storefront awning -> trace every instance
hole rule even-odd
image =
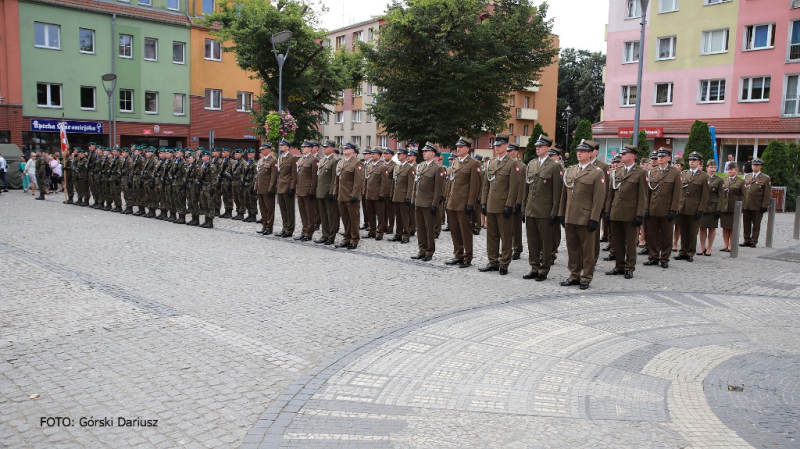
[[[796,137],[800,136],[800,117],[795,118],[746,118],[708,119],[702,120],[715,127],[717,136],[734,137],[738,135],[756,135],[762,137]],[[663,137],[689,136],[688,135],[695,120],[646,120],[640,121],[640,128],[663,129]],[[633,120],[629,121],[610,121],[595,123],[592,127],[594,138],[607,138],[618,137],[620,131],[633,128]]]

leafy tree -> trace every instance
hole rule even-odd
[[[534,127],[527,146],[525,154],[524,161],[527,164],[531,160],[537,158],[535,145],[533,145],[538,139],[539,135],[549,136],[544,130],[541,124],[537,121]]]
[[[708,123],[702,121],[696,120],[691,127],[689,137],[684,150],[684,160],[688,165],[688,155],[693,152],[698,152],[701,156],[703,165],[708,160],[714,158],[713,145],[709,128]]]
[[[275,33],[286,30],[293,33],[289,55],[283,67],[283,108],[291,113],[299,123],[295,138],[300,140],[319,137],[318,124],[320,116],[329,112],[326,106],[337,103],[339,91],[355,87],[362,79],[363,64],[360,55],[342,50],[334,54],[329,46],[323,45],[326,33],[318,27],[319,21],[315,11],[299,0],[280,0],[276,3],[259,0],[235,0],[228,2],[220,2],[220,10],[205,17],[203,24],[216,30],[211,32],[217,40],[224,43],[223,51],[235,53],[239,67],[251,73],[262,82],[262,92],[257,99],[258,107],[252,111],[255,132],[264,137],[263,125],[268,114],[278,109],[279,79],[279,67],[272,49],[271,36]],[[280,44],[275,47],[281,54],[286,52],[287,44]]]
[[[575,132],[574,138],[570,139],[569,157],[564,166],[568,166],[576,164],[577,160],[575,148],[580,144],[581,140],[589,140],[593,139],[591,124],[591,122],[587,120],[581,120],[577,125]]]
[[[772,140],[763,153],[761,158],[764,164],[763,171],[771,177],[773,186],[780,186],[787,187],[786,209],[791,211],[795,210],[797,196],[800,191],[800,147],[795,143],[788,144],[774,140]]]
[[[651,148],[647,140],[646,132],[644,130],[640,130],[639,133],[637,149],[638,158],[649,158],[651,152]],[[632,137],[629,144],[633,144],[633,139]]]
[[[389,133],[401,140],[452,142],[460,135],[475,136],[504,129],[510,115],[506,102],[510,91],[526,86],[539,77],[543,68],[551,64],[558,53],[550,34],[553,21],[546,18],[547,3],[535,7],[532,0],[497,0],[488,9],[486,0],[395,0],[388,7],[377,44],[360,43],[365,58],[368,79],[377,86],[383,88],[371,110],[374,117]]]
[[[600,121],[600,112],[603,106],[604,98],[603,68],[606,63],[606,56],[599,52],[593,52],[571,48],[562,49],[559,61],[559,78],[557,108],[557,130],[556,134],[560,148],[565,148],[566,142],[566,120],[565,111],[568,105],[573,111],[569,121],[569,127],[570,133],[574,132],[579,121],[587,120],[593,123]],[[572,135],[569,142],[573,142]]]

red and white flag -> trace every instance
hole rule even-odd
[[[69,148],[69,145],[66,132],[66,122],[62,121],[59,126],[60,130],[61,151],[63,155],[68,148]]]

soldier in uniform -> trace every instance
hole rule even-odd
[[[738,166],[734,163],[728,165],[727,173],[729,177],[724,180],[720,193],[720,199],[719,199],[721,214],[720,221],[723,232],[723,252],[730,252],[731,248],[732,230],[736,201],[742,201],[745,196],[745,191],[744,180],[738,177]]]
[[[561,199],[563,168],[559,163],[549,157],[552,146],[552,139],[541,134],[534,144],[537,157],[529,162],[524,173],[523,200],[529,258],[530,272],[522,277],[526,279],[533,279],[540,282],[547,279],[553,260],[553,225],[558,226],[558,215]]]
[[[566,286],[579,285],[579,289],[588,289],[592,280],[598,253],[595,246],[599,243],[595,234],[600,232],[599,223],[606,194],[605,189],[605,170],[592,163],[593,153],[599,144],[593,141],[582,141],[576,148],[578,164],[570,167],[566,171],[563,178],[564,188],[560,197],[559,219],[564,226],[568,253],[568,266],[571,276],[559,285]]]
[[[646,242],[648,246],[648,261],[642,265],[655,266],[659,265],[663,268],[668,268],[672,245],[673,235],[673,221],[676,217],[680,204],[682,188],[681,179],[681,174],[675,167],[670,165],[671,157],[670,150],[662,147],[657,151],[658,165],[650,170],[646,178],[650,192],[648,202],[650,215],[645,217],[646,223]]]
[[[301,145],[301,150],[302,156],[297,159],[297,174],[296,193],[301,219],[301,234],[293,239],[301,241],[311,241],[316,227],[316,193],[318,178],[317,172],[318,168],[318,161],[312,152],[315,144],[305,140]]]
[[[701,170],[702,162],[701,156],[693,151],[688,157],[690,169],[681,172],[682,189],[683,189],[677,220],[681,235],[681,245],[679,255],[673,258],[677,260],[685,260],[691,263],[696,252],[699,222],[707,206],[709,195],[709,186],[708,175]]]
[[[755,248],[758,242],[763,214],[767,211],[770,204],[772,188],[771,180],[769,176],[761,172],[763,161],[759,158],[754,158],[751,163],[753,172],[745,175],[744,182],[744,186],[746,194],[743,209],[743,218],[744,240],[741,246]]]
[[[323,157],[319,160],[317,170],[316,200],[317,202],[322,234],[319,239],[314,240],[315,243],[329,245],[334,244],[335,237],[339,230],[339,213],[336,196],[332,191],[336,176],[336,167],[339,160],[334,151],[335,143],[329,140],[322,142]]]
[[[356,250],[360,239],[359,226],[360,220],[359,205],[365,180],[363,163],[357,157],[358,150],[354,144],[347,142],[342,147],[344,158],[339,160],[336,170],[336,176],[331,193],[338,198],[338,206],[344,229],[344,236],[342,242],[336,244],[335,248],[346,248],[350,250]]]
[[[376,147],[372,151],[372,161],[366,167],[366,191],[369,231],[367,238],[374,238],[377,240],[382,240],[386,231],[386,208],[385,204],[390,197],[391,189],[391,179],[389,176],[389,170],[386,166],[383,160],[383,152],[380,148]]]
[[[720,195],[722,190],[723,182],[722,178],[716,175],[717,165],[714,159],[708,159],[706,166],[706,172],[709,178],[708,183],[709,196],[707,206],[699,222],[699,226],[701,253],[705,256],[711,256],[712,249],[716,234],[719,219],[722,213],[722,204],[720,200]]]
[[[476,214],[475,200],[480,194],[480,180],[482,172],[480,163],[470,156],[472,140],[461,136],[455,145],[456,151],[456,157],[451,164],[449,177],[450,191],[447,206],[449,220],[448,224],[450,228],[453,245],[453,258],[445,264],[450,265],[458,265],[460,269],[470,267],[473,257],[473,233],[472,216]]]
[[[128,183],[130,166],[129,162],[130,158],[130,148],[126,147],[120,148],[120,157],[117,163],[115,176],[116,192],[120,207],[119,213],[127,214],[132,214],[131,197],[129,193]],[[124,198],[125,208],[121,208],[123,194]]]
[[[155,185],[153,178],[157,160],[154,156],[154,148],[150,146],[145,148],[145,158],[143,163],[139,180],[139,187],[141,192],[143,192],[141,199],[141,207],[140,212],[144,212],[145,207],[148,209],[147,213],[142,215],[147,218],[155,218],[155,212],[152,206],[152,202],[153,188]]]
[[[609,251],[609,255],[602,260],[611,261],[616,260],[615,249],[613,245],[613,227],[609,230],[608,237],[608,245],[602,248],[602,251]],[[609,167],[609,171],[612,176],[617,168],[622,165],[621,161],[622,161],[620,154],[616,154],[611,160]],[[610,222],[610,217],[607,221],[606,219],[610,212],[610,204],[609,207],[604,206],[604,216],[601,222],[605,221]],[[611,193],[609,188],[607,191],[606,201]],[[609,179],[609,187],[613,186]]]
[[[508,275],[508,266],[511,262],[512,242],[512,215],[518,200],[519,184],[520,178],[517,173],[521,170],[514,160],[507,154],[508,144],[508,135],[499,135],[494,138],[493,146],[496,157],[491,160],[486,170],[486,178],[483,185],[481,199],[481,213],[487,217],[487,254],[489,261],[485,267],[478,270],[482,272],[499,271],[500,275]]]
[[[561,226],[559,222],[551,224],[552,234],[552,259],[554,263],[557,259],[557,255],[562,239]],[[564,165],[561,157],[563,153],[561,149],[557,148],[554,144],[550,149],[548,153],[550,159],[557,163],[560,167],[561,175],[563,180]]]
[[[415,236],[416,232],[416,221],[414,207],[411,203],[408,208],[409,216],[409,236],[411,237]],[[412,148],[413,149],[408,150],[408,164],[411,166],[413,173],[414,178],[418,169],[418,164],[417,162],[418,154],[416,150]],[[412,189],[412,195],[413,193],[413,187]]]
[[[158,160],[154,172],[153,185],[152,208],[159,211],[157,215],[154,218],[162,220],[165,212],[163,208],[164,199],[163,195],[164,177],[164,171],[166,167],[166,155],[165,148],[161,147],[158,151]]]
[[[146,161],[144,155],[144,148],[133,144],[131,147],[133,152],[133,156],[129,161],[130,166],[129,175],[129,181],[131,184],[131,206],[134,208],[139,208],[132,214],[135,216],[141,216],[145,214],[143,203],[143,197],[144,193],[140,183],[143,168]]]
[[[236,210],[236,215],[232,216],[232,220],[243,220],[246,213],[246,205],[244,199],[244,193],[245,187],[243,184],[243,178],[246,167],[242,158],[244,151],[241,149],[235,149],[233,159],[230,164],[231,166],[230,170],[232,178],[231,183],[233,202],[234,204],[232,208]]]
[[[420,164],[417,169],[412,197],[418,229],[418,254],[410,259],[425,261],[430,261],[435,251],[435,225],[438,218],[437,213],[440,207],[445,207],[441,204],[443,196],[444,170],[434,159],[438,156],[439,150],[432,142],[427,142],[422,149],[424,162]]]
[[[186,214],[186,193],[185,189],[181,189],[186,179],[186,175],[188,170],[188,164],[184,157],[185,153],[183,148],[175,148],[174,153],[173,167],[171,174],[171,185],[172,211],[174,215],[172,222],[176,224],[186,224],[185,218]]]
[[[63,159],[64,157],[63,169],[64,188],[67,194],[67,198],[64,204],[74,204],[75,188],[75,182],[74,178],[75,172],[75,150],[71,151],[69,149],[64,152]]]
[[[606,275],[618,275],[623,274],[625,279],[632,279],[635,268],[637,253],[638,231],[648,213],[648,200],[647,171],[636,164],[637,146],[625,144],[621,150],[621,161],[620,166],[615,168],[611,177],[611,188],[608,192],[605,209],[607,214],[606,219],[610,222],[616,265],[612,270],[606,272]]]
[[[191,220],[185,224],[189,226],[199,226],[200,207],[199,202],[199,192],[196,187],[199,171],[199,161],[196,157],[196,153],[192,151],[187,151],[186,156],[187,166],[184,181],[181,187],[186,192],[187,204],[188,209],[191,214]]]
[[[477,212],[471,215],[473,235],[480,235],[482,228],[482,219],[483,215]],[[485,178],[483,175],[479,177],[479,193],[475,201],[475,205],[476,211],[479,210],[481,201],[481,195],[483,184]],[[473,157],[482,169],[483,173],[483,158],[478,155],[474,155]]]
[[[74,161],[73,175],[75,180],[77,192],[77,201],[74,203],[79,206],[87,206],[89,203],[89,194],[90,196],[88,180],[88,159],[86,156],[86,151],[81,148],[75,148],[77,155],[77,160]]]
[[[199,190],[201,201],[201,208],[205,219],[203,223],[200,227],[207,228],[213,228],[213,219],[215,215],[215,205],[216,185],[218,177],[216,165],[210,161],[211,152],[207,150],[202,150],[201,155],[202,163],[198,171],[196,185],[196,189]]]
[[[509,144],[508,151],[509,156],[512,158],[519,169],[515,174],[519,177],[519,185],[517,202],[514,207],[514,212],[512,215],[512,260],[519,260],[523,251],[522,234],[522,226],[525,220],[525,214],[522,208],[524,194],[526,189],[525,178],[526,166],[520,156],[519,146],[513,144]]]
[[[255,149],[249,148],[244,150],[245,155],[245,159],[238,164],[242,166],[243,177],[242,180],[243,193],[242,202],[248,213],[247,217],[241,221],[250,223],[257,221],[257,204],[256,191],[254,187],[254,183],[257,175],[257,165],[255,161]]]
[[[385,208],[385,220],[383,226],[386,233],[389,234],[393,233],[395,221],[395,211],[394,204],[392,200],[394,191],[394,172],[396,165],[393,160],[394,155],[394,151],[388,148],[383,148],[383,164],[385,175],[388,185],[387,190],[384,195],[385,199],[383,203]]]
[[[276,235],[279,237],[287,238],[292,236],[295,229],[295,204],[294,200],[297,178],[297,158],[289,150],[292,144],[285,139],[280,142],[279,148],[280,150],[280,155],[278,159],[278,177],[277,188],[278,202],[282,220],[283,226],[281,233]]]
[[[407,158],[408,152],[403,149],[399,149],[397,155],[400,164],[395,167],[393,173],[393,193],[391,201],[394,205],[394,209],[396,212],[396,224],[394,237],[388,241],[399,241],[403,244],[409,243],[410,231],[410,227],[409,210],[413,193],[413,189],[416,172],[414,167],[409,163]]]
[[[604,209],[600,220],[602,235],[600,231],[594,235],[597,240],[597,244],[595,248],[596,253],[595,257],[596,261],[599,257],[600,247],[600,242],[609,242],[610,229],[610,225],[606,217],[607,210]],[[607,187],[610,183],[610,168],[608,164],[606,164],[598,159],[599,150],[600,144],[594,141],[586,141],[589,142],[594,142],[592,154],[592,161],[591,163],[601,169],[605,175],[605,182],[603,186],[607,196]],[[602,208],[605,208],[605,197],[604,195]]]
[[[222,156],[219,168],[219,174],[220,180],[219,182],[221,202],[224,207],[225,212],[219,218],[232,218],[233,204],[233,191],[232,187],[234,160],[230,158],[231,152],[229,148],[222,148]]]

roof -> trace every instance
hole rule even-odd
[[[766,118],[738,118],[704,119],[710,126],[714,126],[717,134],[756,134],[760,133],[773,134],[800,134],[800,117],[790,118],[764,117]],[[688,134],[695,119],[687,119],[683,120],[640,120],[640,127],[662,127],[665,134]],[[618,128],[632,128],[635,123],[631,121],[608,121],[592,124],[592,131],[595,136],[618,135]]]
[[[118,16],[164,23],[185,26],[190,24],[190,20],[186,14],[178,12],[173,12],[155,9],[148,7],[139,7],[99,0],[25,0],[29,2],[47,4],[60,7],[104,14],[117,14]]]
[[[371,23],[379,23],[383,18],[383,16],[375,16],[373,18],[346,26],[328,31],[326,31],[326,35],[336,34],[346,30],[355,28],[359,28]]]

